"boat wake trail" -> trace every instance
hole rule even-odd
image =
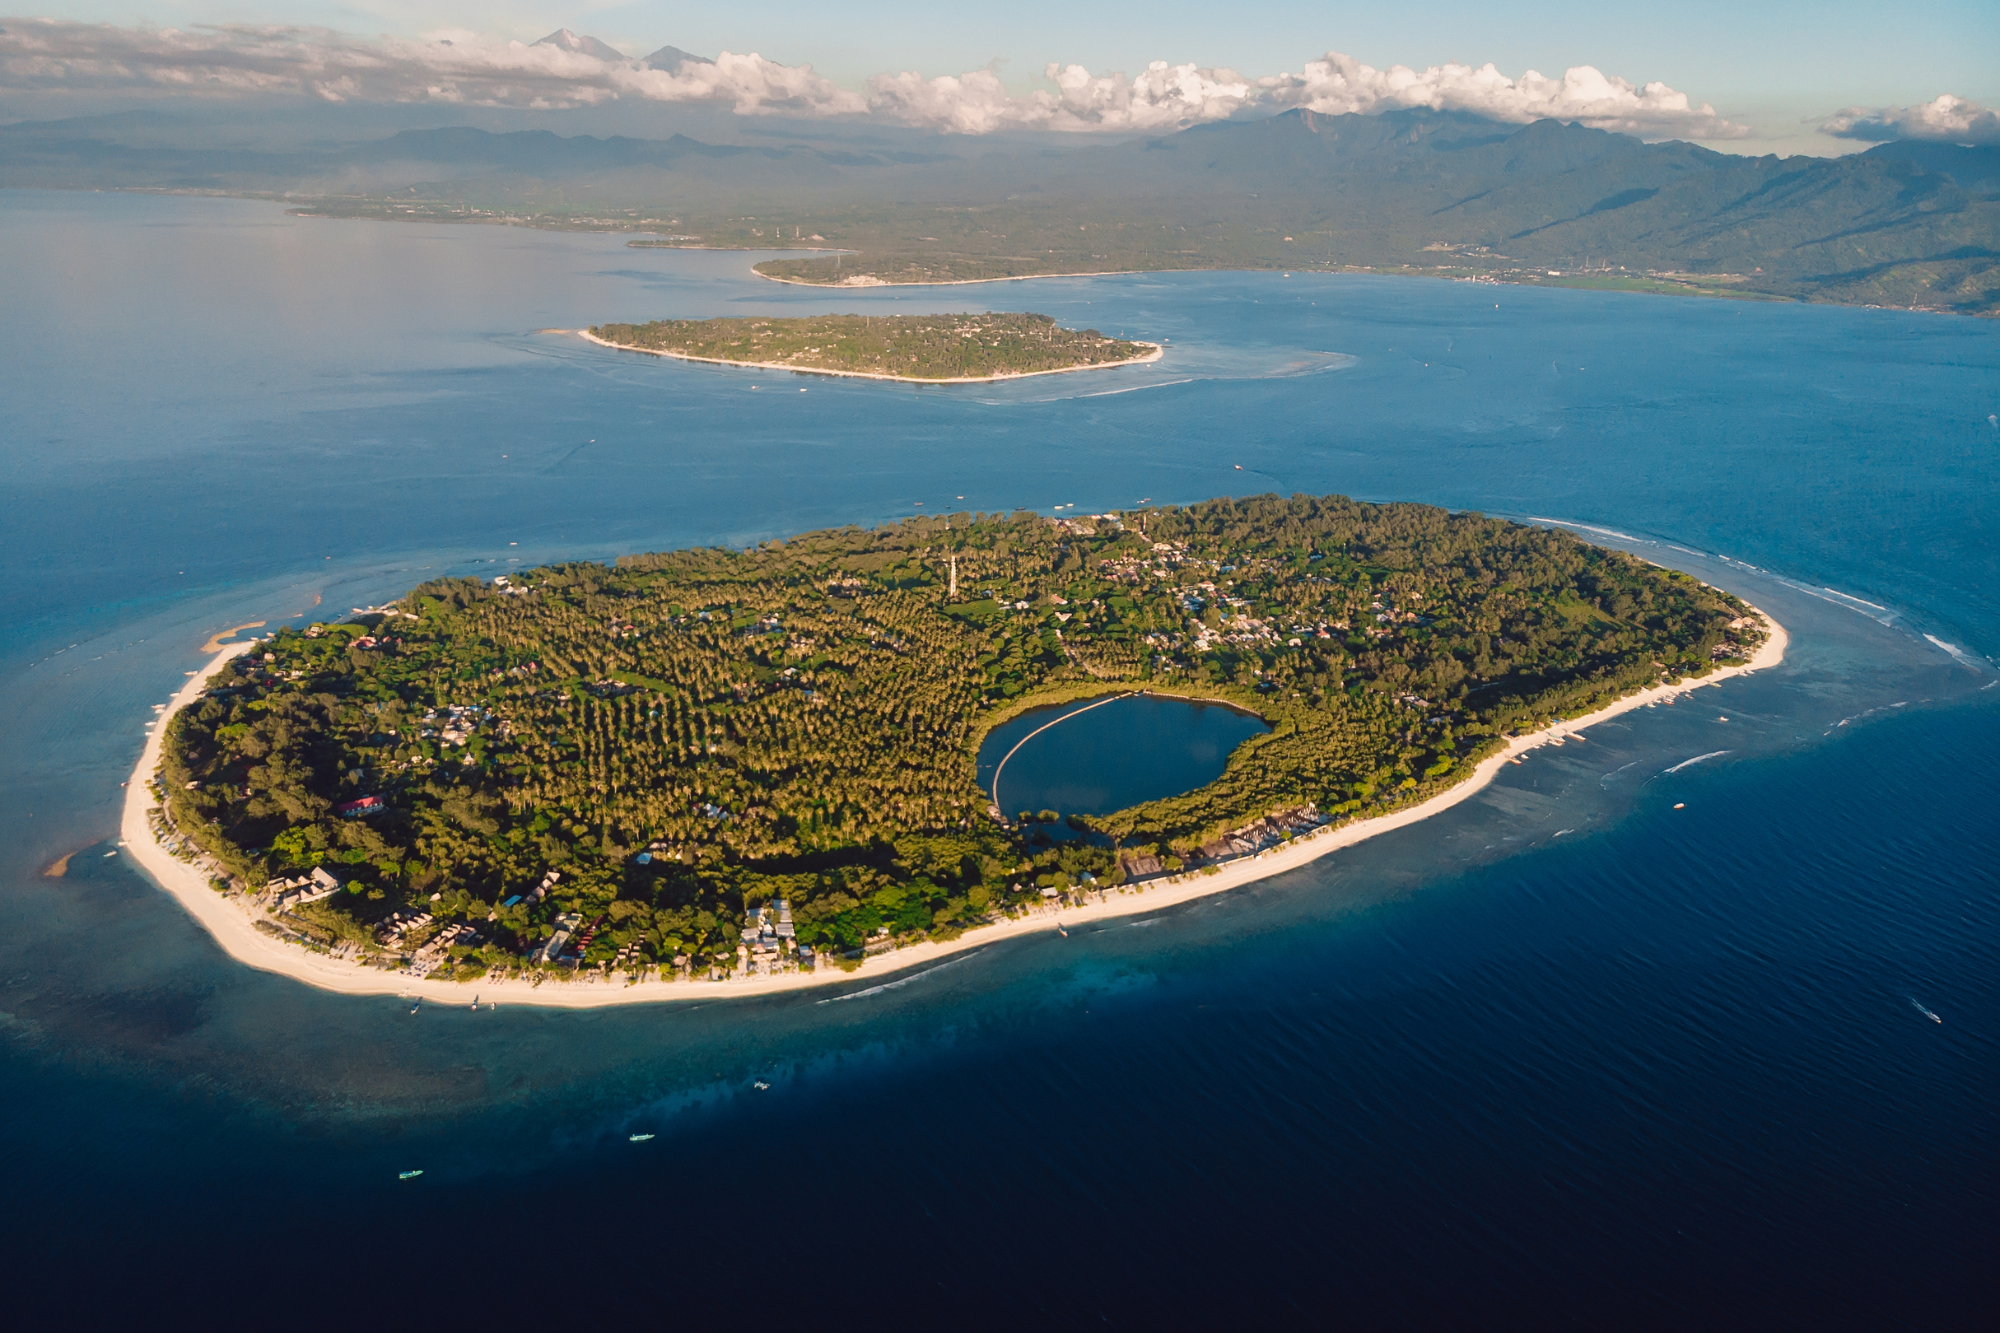
[[[1914,997],[1910,997],[1910,1004],[1920,1013],[1935,1023],[1942,1023],[1941,1017],[1918,1002]]]
[[[1834,731],[1876,714],[1907,706],[1907,701],[1899,701],[1893,704],[1869,709],[1861,713],[1844,718],[1829,726],[1823,735],[1831,735]]]
[[[1195,382],[1195,377],[1164,381],[1147,384],[1070,395],[1071,397],[1084,398],[1116,395],[1191,383]]]
[[[1732,752],[1726,749],[1707,753],[1691,758],[1662,771],[1666,774],[1675,773],[1706,760],[1722,756]]]

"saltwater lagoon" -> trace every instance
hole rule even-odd
[[[1197,789],[1218,777],[1239,744],[1270,729],[1259,717],[1222,704],[1137,693],[1098,697],[1056,707],[1032,709],[992,729],[979,747],[979,782],[1009,818],[1023,811],[1061,815],[1101,815]]]

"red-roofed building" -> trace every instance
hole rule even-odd
[[[344,818],[366,817],[385,811],[388,807],[386,801],[380,795],[369,795],[355,800],[335,805],[332,809],[334,813]]]

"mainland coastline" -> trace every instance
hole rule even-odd
[[[1691,695],[1693,690],[1780,665],[1789,644],[1785,628],[1758,608],[1748,607],[1766,629],[1766,639],[1746,662],[1635,691],[1589,713],[1510,738],[1451,786],[1419,804],[1384,814],[1325,825],[1279,846],[1223,864],[1155,880],[1082,894],[1077,905],[1031,908],[948,941],[927,940],[862,959],[856,967],[728,978],[718,981],[639,978],[616,972],[567,980],[487,979],[475,982],[420,979],[311,951],[259,929],[257,908],[243,894],[226,894],[213,887],[201,861],[177,858],[161,838],[166,829],[155,777],[170,720],[201,697],[213,676],[256,641],[217,645],[214,658],[187,682],[152,726],[126,789],[120,840],[146,875],[178,901],[230,956],[249,966],[339,994],[395,996],[451,1004],[498,1003],[574,1008],[747,997],[861,981],[880,983],[898,974],[1012,938],[1158,910],[1247,885],[1294,869],[1373,837],[1421,822],[1474,796],[1492,782],[1504,764],[1627,712]]]

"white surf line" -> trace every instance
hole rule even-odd
[[[1732,752],[1728,750],[1719,750],[1691,758],[1662,771],[1666,774],[1671,774],[1706,760],[1722,756]]]
[[[1059,717],[1030,733],[1014,746],[1000,762],[996,769],[989,787],[989,793],[996,809],[1001,809],[1004,818],[1004,809],[998,801],[998,782],[1005,765],[1021,747],[1045,731],[1084,712],[1127,697],[1132,697],[1140,692],[1134,691],[1111,696]]]
[[[1870,607],[1876,610],[1887,612],[1889,608],[1849,594],[1844,593],[1830,587],[1823,587],[1822,591],[1831,594],[1835,597]]]
[[[1814,587],[1769,571],[1760,571],[1765,576],[1786,587],[1862,615],[1885,626],[1902,617],[1897,611],[1826,586]]]
[[[969,960],[983,949],[968,953],[894,981],[878,985],[861,990],[816,1001],[817,1006],[858,998],[868,997],[902,988],[921,978]]]
[[[1649,540],[1607,528],[1569,520],[1538,516],[1528,516],[1530,522],[1546,523],[1612,537],[1645,545],[1653,545],[1658,544]]]
[[[1962,665],[1971,670],[1979,671],[1983,664],[1957,646],[1949,643],[1929,633],[1925,633],[1923,637],[1937,647],[1945,652]]]
[[[1718,553],[1715,558],[1728,565],[1758,573],[1766,572],[1760,567],[1723,554]]]

